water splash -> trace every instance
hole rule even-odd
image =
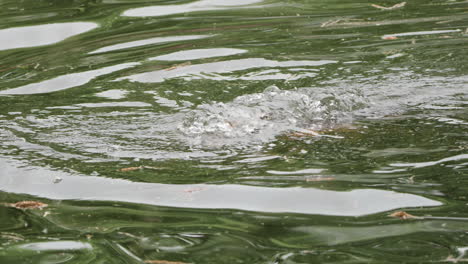
[[[222,103],[202,104],[194,110],[186,114],[182,124],[177,128],[185,135],[195,140],[191,142],[206,145],[232,145],[249,142],[268,142],[283,132],[306,131],[314,131],[328,129],[347,123],[351,123],[353,118],[353,112],[366,106],[366,100],[357,89],[345,90],[340,90],[329,88],[304,88],[292,90],[281,90],[275,86],[270,86],[260,93],[241,96],[228,103]]]

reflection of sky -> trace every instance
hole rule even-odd
[[[130,9],[124,12],[122,15],[125,16],[142,17],[147,16],[161,16],[184,13],[200,11],[231,9],[237,6],[241,6],[253,4],[258,3],[263,1],[261,0],[237,0],[233,1],[229,0],[202,0],[191,3],[178,5],[168,5],[152,6],[140,8]]]
[[[410,32],[400,33],[390,34],[382,36],[383,39],[390,37],[398,37],[413,36],[428,35],[439,34],[454,33],[461,32],[461,30],[457,29],[455,30],[444,30],[426,31]]]
[[[207,58],[226,56],[229,56],[244,53],[248,51],[242,49],[222,48],[218,48],[214,49],[196,49],[181,51],[176,52],[151,58],[149,60],[172,61],[178,61],[191,60]]]
[[[432,166],[443,163],[453,161],[463,160],[467,160],[468,158],[468,154],[459,154],[461,155],[456,155],[451,157],[445,158],[439,160],[426,162],[408,163],[396,163],[390,164],[391,166],[398,167],[407,167],[420,168]]]
[[[186,36],[177,36],[163,37],[159,37],[141,40],[129,42],[122,43],[114,45],[104,47],[91,52],[88,54],[93,54],[106,52],[130,48],[142,46],[160,43],[162,43],[179,41],[199,39],[210,37],[214,35],[188,35]]]
[[[142,102],[132,102],[126,101],[128,102],[113,102],[93,103],[86,103],[78,104],[75,106],[87,107],[91,108],[108,107],[151,107],[151,104],[146,103]]]
[[[98,27],[97,23],[81,22],[74,22],[72,23],[63,23],[39,25],[23,27],[9,28],[0,30],[0,50],[39,46],[51,44],[59,42],[69,37],[83,33]]]
[[[125,98],[125,97],[128,93],[128,91],[124,90],[117,89],[113,89],[105,91],[94,94],[99,97],[102,97],[110,99],[116,99],[114,100]]]
[[[19,87],[2,91],[0,91],[0,95],[15,95],[36,94],[53,92],[67,89],[86,84],[87,83],[96,77],[114,72],[120,70],[132,67],[139,63],[125,63],[94,70],[69,74],[57,77],[51,79],[36,83],[34,83]]]
[[[152,83],[161,82],[167,79],[200,74],[205,73],[227,73],[249,69],[275,67],[283,68],[303,66],[318,66],[335,63],[336,61],[327,60],[309,61],[311,60],[301,61],[277,61],[260,58],[249,58],[245,59],[242,59],[216,62],[201,64],[190,65],[170,70],[161,70],[150,72],[133,75],[119,79],[128,79],[132,81]],[[245,80],[261,78],[259,76],[244,76],[244,78],[235,78],[238,79],[247,79]],[[202,76],[198,76],[200,77],[212,79],[216,79],[216,77]],[[270,79],[273,77],[268,75],[266,79]]]
[[[347,192],[297,187],[282,188],[262,187],[228,184],[223,185],[201,184],[165,184],[133,182],[125,180],[101,177],[73,175],[64,172],[52,171],[44,168],[26,169],[0,158],[0,190],[6,192],[21,193],[55,199],[73,199],[88,200],[117,201],[176,207],[217,209],[224,208],[253,211],[278,213],[283,212],[346,216],[358,216],[376,213],[404,207],[441,206],[440,202],[428,199],[417,195],[372,189],[357,189]],[[55,177],[64,178],[58,185],[52,182]],[[106,185],[110,188],[102,188]]]
[[[53,241],[41,242],[29,243],[19,246],[19,248],[24,249],[36,251],[56,251],[77,250],[81,250],[92,249],[92,246],[88,243],[81,242],[75,241],[69,241],[63,240],[65,241]]]

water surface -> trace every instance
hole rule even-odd
[[[313,1],[207,0],[193,1],[3,1],[0,24],[0,218],[0,263],[143,263],[150,260],[189,263],[389,263],[463,262],[468,245],[467,182],[468,6],[466,1],[413,1],[394,9],[376,8],[372,4],[389,7],[399,2]],[[28,199],[49,204],[45,209],[20,210],[7,205]],[[395,211],[405,211],[418,218],[404,220],[388,216]]]

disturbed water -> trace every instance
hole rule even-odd
[[[389,263],[468,262],[468,97],[468,1],[450,0],[400,2],[227,0],[173,1],[96,1],[8,0],[0,3],[0,236],[0,263]],[[46,208],[16,208],[20,200],[46,203]],[[399,210],[411,214],[405,219],[390,216]]]

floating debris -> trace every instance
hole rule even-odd
[[[382,39],[387,40],[395,40],[399,38],[395,36],[394,36],[383,36]]]
[[[403,220],[412,219],[419,219],[422,217],[415,216],[410,214],[403,211],[397,211],[389,215],[390,217],[399,218]]]
[[[338,19],[336,20],[330,20],[325,22],[321,24],[321,27],[326,27],[334,25],[342,21],[342,19]]]
[[[163,169],[159,167],[143,166],[140,166],[136,167],[132,167],[122,168],[117,171],[126,172],[139,170],[146,169],[151,169],[156,170]]]
[[[24,240],[24,237],[20,235],[15,233],[5,232],[1,232],[0,235],[1,238],[6,239],[12,241],[20,241]]]
[[[176,69],[187,66],[191,65],[191,62],[184,62],[186,63],[177,64],[171,67],[164,69],[167,71],[173,70]]]
[[[399,3],[389,7],[386,7],[374,4],[371,4],[372,7],[383,10],[392,10],[404,7],[406,4],[406,2],[403,2]]]
[[[295,137],[309,137],[317,136],[321,135],[317,132],[310,129],[304,129],[306,130],[297,131],[290,134],[290,136]]]
[[[126,172],[138,170],[142,169],[142,167],[140,166],[138,167],[131,167],[123,168],[119,169],[119,171],[124,172]]]
[[[468,260],[467,258],[463,258],[468,250],[468,247],[460,247],[462,248],[457,248],[457,250],[459,254],[458,258],[457,256],[456,258],[451,255],[450,255],[443,261],[448,262],[456,263],[461,262],[467,262]]]
[[[189,188],[184,190],[184,192],[189,193],[193,193],[202,191],[206,189],[207,188],[199,187],[197,188]]]
[[[4,205],[15,208],[20,209],[42,209],[48,206],[48,204],[36,201],[20,201],[22,202],[12,203],[5,203]]]
[[[139,237],[130,233],[126,232],[117,232],[118,234],[126,236],[132,238],[137,239],[141,239],[141,237]]]

